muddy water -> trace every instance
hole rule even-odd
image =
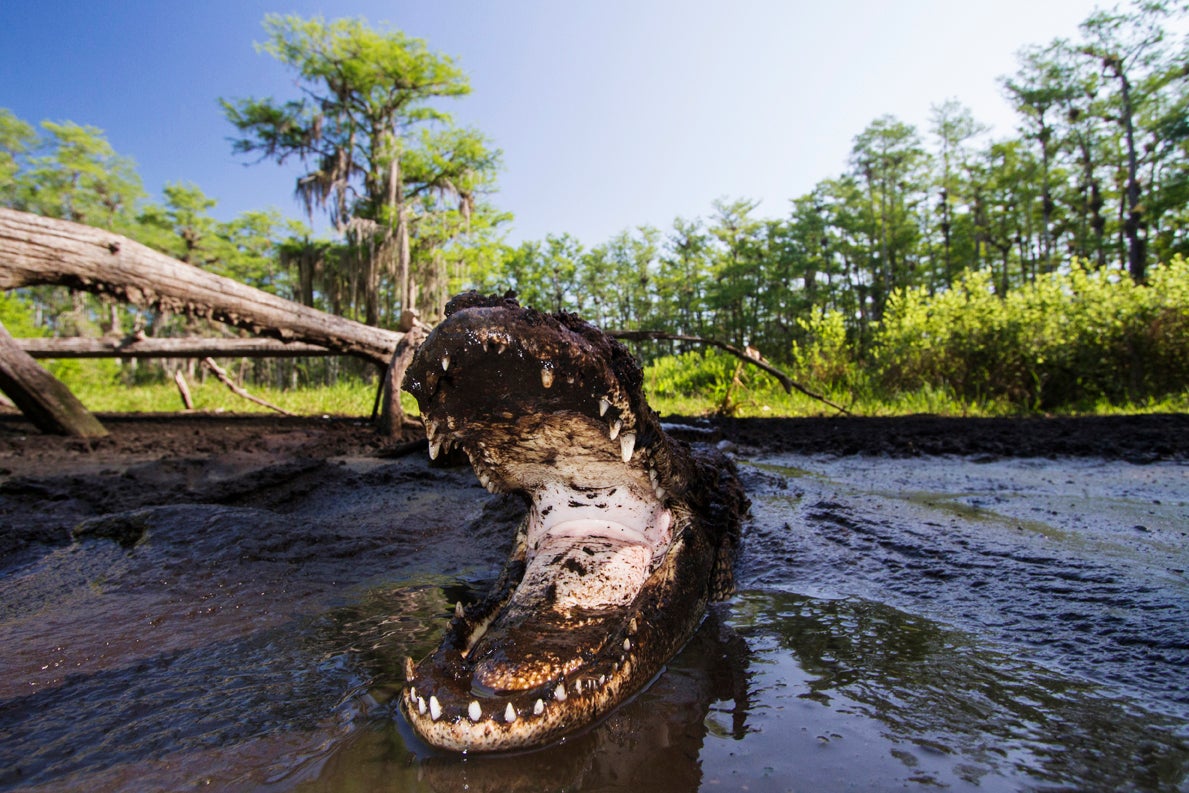
[[[429,652],[456,600],[478,596],[497,573],[517,509],[479,489],[469,471],[429,469],[422,460],[339,460],[285,471],[219,471],[221,479],[267,481],[265,488],[222,488],[220,497],[86,517],[74,543],[20,556],[0,579],[0,790],[184,790],[192,788],[272,791],[687,790],[1189,790],[1189,467],[1168,462],[1141,466],[1095,461],[839,458],[783,456],[741,462],[752,505],[735,598],[716,606],[698,635],[649,689],[595,728],[548,750],[506,757],[442,756],[417,743],[392,708],[403,657]],[[25,481],[28,492],[54,492],[54,482]]]

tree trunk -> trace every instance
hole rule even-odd
[[[163,311],[176,311],[224,322],[260,335],[285,341],[299,340],[386,366],[403,334],[369,326],[309,308],[178,261],[120,235],[79,224],[0,208],[0,288],[9,289],[46,284],[65,285]]]
[[[197,337],[163,338],[131,336],[120,339],[73,337],[16,339],[16,344],[34,358],[44,359],[121,358],[199,358],[254,357],[283,358],[332,355],[337,354],[325,347],[298,342],[285,342],[263,338],[205,338]]]
[[[12,400],[21,411],[41,432],[90,438],[104,437],[108,434],[102,425],[64,385],[17,346],[15,340],[0,323],[0,387]]]

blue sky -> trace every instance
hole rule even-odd
[[[298,218],[301,211],[292,196],[295,171],[233,155],[218,97],[295,96],[292,75],[252,44],[263,39],[262,18],[268,12],[363,17],[426,39],[431,49],[455,57],[471,79],[473,94],[445,105],[460,123],[478,128],[504,153],[496,204],[517,217],[507,237],[514,242],[567,231],[589,246],[642,223],[667,228],[675,217],[708,216],[716,197],[760,200],[759,216],[783,217],[792,199],[843,170],[854,136],[881,114],[892,114],[927,133],[930,106],[955,97],[1004,138],[1016,123],[995,78],[1013,72],[1019,47],[1077,35],[1077,24],[1095,8],[1093,0],[1002,0],[978,3],[955,0],[844,0],[810,3],[791,0],[604,0],[317,2],[90,0],[6,0],[0,7],[0,104],[30,122],[69,120],[102,128],[117,151],[134,159],[151,194],[170,181],[193,182],[219,202],[214,214],[225,219],[246,210],[273,207]]]

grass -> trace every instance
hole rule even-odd
[[[173,382],[133,385],[120,384],[104,367],[72,366],[56,373],[90,411],[101,413],[165,413],[185,411],[179,393]],[[978,417],[1026,415],[1019,407],[1003,401],[965,402],[946,389],[928,388],[888,396],[873,393],[871,388],[861,387],[853,391],[831,390],[823,395],[856,415],[885,416],[920,414]],[[377,384],[346,376],[334,385],[283,389],[249,384],[246,388],[253,395],[301,416],[371,416]],[[732,415],[739,417],[806,417],[839,415],[833,408],[796,391],[789,395],[767,376],[753,376],[731,389],[729,403]],[[650,370],[646,370],[645,386],[651,405],[662,415],[710,415],[722,406],[724,391],[720,385],[714,393],[702,392],[677,395],[655,383]],[[238,396],[211,376],[204,381],[196,379],[189,384],[196,411],[265,414],[271,410]],[[1147,402],[1118,405],[1101,401],[1060,410],[1062,415],[1093,415],[1189,412],[1189,388],[1180,395]],[[408,416],[420,415],[415,402],[409,394],[401,393],[401,404]]]

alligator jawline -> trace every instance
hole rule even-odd
[[[515,305],[481,307],[449,318],[424,342],[404,382],[420,403],[432,458],[456,446],[466,452],[480,481],[491,491],[523,493],[529,507],[504,572],[491,595],[465,609],[459,603],[438,651],[418,664],[406,661],[407,686],[400,705],[415,731],[434,746],[461,751],[495,751],[542,745],[594,722],[647,684],[690,636],[704,614],[714,550],[692,527],[694,518],[685,501],[693,464],[675,449],[644,404],[638,383],[629,383],[607,363],[613,356],[594,338]]]

